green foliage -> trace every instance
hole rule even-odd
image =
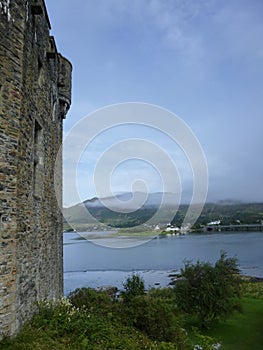
[[[175,284],[175,291],[178,308],[182,311],[189,314],[198,316],[201,327],[208,327],[213,323],[228,316],[236,310],[241,311],[240,299],[241,295],[241,280],[238,274],[237,261],[235,258],[227,258],[225,253],[222,253],[220,258],[213,267],[211,264],[198,261],[195,265],[189,262],[187,262],[181,272],[182,279]]]
[[[132,276],[128,277],[124,283],[123,284],[124,290],[125,290],[121,295],[124,301],[127,302],[128,302],[137,296],[144,295],[145,291],[145,284],[143,278],[138,274],[132,274]]]
[[[78,289],[77,289],[69,295],[69,299],[73,306],[77,307],[78,308],[83,307],[91,312],[98,314],[105,314],[105,313],[110,311],[112,307],[112,301],[110,297],[107,293],[106,291],[97,291],[93,289],[89,288],[80,288]]]
[[[175,304],[168,301],[163,298],[157,298],[145,295],[135,297],[126,304],[123,305],[123,310],[125,314],[126,320],[129,323],[134,327],[141,331],[149,337],[154,340],[172,342],[176,343],[180,348],[184,349],[183,345],[187,343],[187,337],[185,331],[182,327],[181,320],[175,307]]]
[[[191,340],[181,328],[181,323],[173,301],[173,296],[166,288],[162,294],[162,288],[156,291],[150,291],[149,295],[135,297],[131,303],[112,302],[117,311],[123,317],[118,319],[105,317],[101,311],[98,315],[99,309],[95,304],[101,296],[94,297],[93,312],[88,311],[78,298],[78,308],[69,300],[63,299],[57,304],[50,302],[44,302],[39,305],[39,313],[33,319],[15,339],[6,339],[0,342],[0,350],[103,350],[107,349],[112,350],[119,349],[136,350],[140,349],[157,350],[215,350],[219,348],[219,343],[214,339],[219,339],[222,344],[222,350],[240,349],[245,350],[261,350],[263,341],[263,333],[261,332],[263,315],[263,299],[243,298],[244,312],[240,314],[236,313],[223,323],[219,323],[209,330],[193,331],[191,327],[187,330]],[[180,338],[174,341],[152,340],[146,333],[147,327],[151,325],[155,327],[159,324],[164,327],[166,316],[169,320],[168,329],[171,323],[172,327],[176,324],[175,332]],[[136,329],[133,325],[127,323],[125,311],[133,311],[132,305],[138,310],[129,316],[133,318],[138,311],[146,323],[146,327],[141,323],[142,330]],[[165,310],[162,315],[156,315],[156,307],[159,302]],[[141,306],[146,316],[142,316]],[[167,308],[166,303],[171,305]]]
[[[143,280],[137,275],[133,275],[124,282],[126,302],[112,300],[105,292],[100,292],[87,288],[79,289],[72,293],[68,299],[64,298],[57,304],[45,301],[39,304],[39,312],[25,328],[16,339],[5,341],[0,345],[1,349],[51,350],[55,349],[72,350],[136,349],[177,350],[188,350],[190,345],[186,332],[182,329],[180,319],[177,314],[174,302],[171,302],[171,293],[166,290],[157,294],[153,292],[149,295],[145,295]]]
[[[172,303],[175,303],[175,293],[174,288],[166,287],[164,288],[153,288],[149,290],[148,295],[155,298],[159,298],[164,299]]]
[[[38,315],[34,317],[30,324],[23,330],[17,338],[10,340],[6,340],[0,343],[1,350],[75,350],[84,350],[125,349],[158,349],[158,344],[153,342],[140,332],[130,327],[115,321],[88,311],[84,306],[77,308],[67,299],[63,298],[60,303],[56,304],[47,302],[39,304],[39,311]]]
[[[261,350],[263,339],[263,333],[261,332],[263,315],[263,299],[243,298],[244,311],[242,314],[234,313],[225,323],[219,323],[212,328],[198,331],[189,325],[186,332],[182,326],[182,322],[185,318],[185,314],[180,314],[175,301],[176,292],[174,288],[154,289],[150,290],[148,294],[134,296],[127,302],[115,301],[108,297],[107,293],[83,288],[72,293],[69,299],[64,298],[58,303],[49,302],[45,301],[39,304],[39,312],[15,339],[6,339],[0,342],[0,350],[92,350],[119,349],[136,350],[140,349],[163,350],[215,350],[219,348],[219,343],[214,339],[219,339],[222,344],[222,350],[240,349],[245,350]],[[254,283],[255,288],[261,283]],[[222,268],[220,259],[218,265]],[[221,257],[223,261],[228,259]]]
[[[214,338],[210,336],[202,334],[200,334],[197,328],[193,327],[193,329],[192,329],[195,342],[194,350],[216,350],[221,349],[221,343],[219,342]]]
[[[243,282],[242,285],[242,295],[246,297],[250,297],[259,299],[263,299],[263,282]]]
[[[164,341],[167,343],[160,345],[162,349],[174,349],[168,343],[176,344],[177,349],[186,349],[189,344],[186,333],[181,324],[181,319],[178,314],[175,304],[174,290],[170,288],[158,289],[152,289],[146,296],[145,291],[144,281],[139,275],[133,274],[130,278],[129,276],[124,284],[125,292],[122,294],[124,301],[120,306],[123,317],[123,321],[127,324],[134,327],[145,334],[151,339],[162,342]]]

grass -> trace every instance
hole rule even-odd
[[[225,322],[219,324],[212,329],[208,331],[204,332],[204,334],[215,338],[219,340],[223,345],[221,350],[262,350],[263,346],[263,299],[257,299],[249,297],[242,298],[243,313],[237,313],[232,316]]]
[[[79,240],[83,240],[87,239],[88,240],[99,239],[103,239],[107,238],[108,239],[120,237],[118,238],[142,238],[144,237],[149,238],[153,238],[157,236],[159,234],[155,231],[148,231],[132,232],[128,230],[122,230],[120,231],[113,231],[109,234],[110,233],[104,234],[103,232],[98,233],[97,234],[95,230],[91,235],[90,233],[86,235],[85,236],[85,232],[80,232],[80,236],[75,239]]]

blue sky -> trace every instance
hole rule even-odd
[[[131,102],[141,102],[157,105],[169,110],[184,120],[199,140],[206,155],[209,175],[209,199],[263,200],[263,164],[262,160],[263,132],[263,2],[259,0],[132,0],[73,0],[45,0],[58,50],[73,63],[73,88],[72,105],[64,125],[65,134],[82,118],[99,108],[116,103]],[[160,134],[138,127],[128,128],[124,126],[119,130],[109,130],[91,143],[83,156],[86,171],[79,172],[79,184],[82,200],[95,195],[92,174],[97,157],[112,143],[130,137],[144,137],[159,143],[169,152],[177,154],[178,169],[181,173],[183,186],[189,184],[189,165],[181,163],[180,151]],[[128,184],[141,172],[151,191],[161,190],[159,175],[140,161],[122,164],[113,177],[113,190],[117,192],[131,189]],[[70,189],[66,187],[64,195],[65,205],[72,204]]]

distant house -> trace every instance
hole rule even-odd
[[[212,221],[206,224],[209,226],[214,225],[220,225],[221,224],[221,220],[214,220],[216,221]]]
[[[180,228],[172,226],[168,226],[165,230],[165,232],[179,232],[180,230]]]

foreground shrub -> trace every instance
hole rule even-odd
[[[104,315],[111,311],[112,307],[112,300],[110,296],[108,295],[106,291],[97,291],[93,289],[89,288],[79,288],[81,289],[77,289],[69,295],[69,300],[72,305],[79,308],[81,307],[86,309],[93,313],[98,314],[102,314]]]
[[[175,343],[178,347],[178,349],[185,349],[184,345],[187,338],[185,330],[182,327],[180,318],[177,314],[175,307],[175,304],[159,297],[152,297],[149,295],[145,295],[141,296],[137,296],[122,305],[123,321],[138,329],[153,340],[171,342]]]
[[[157,350],[166,348],[160,347],[158,343],[151,340],[142,333],[130,326],[126,326],[120,323],[102,316],[92,314],[83,307],[76,308],[69,300],[63,298],[60,303],[56,305],[51,302],[44,302],[39,305],[39,312],[16,338],[2,341],[0,345],[1,350],[83,350],[128,349],[135,350],[142,349]],[[169,349],[176,349],[175,345],[174,347]]]
[[[241,305],[240,299],[241,295],[241,280],[238,274],[237,261],[235,258],[226,258],[226,254],[222,253],[220,258],[213,267],[210,263],[201,263],[199,260],[195,265],[191,263],[186,263],[185,268],[181,270],[182,280],[176,282],[175,288],[175,292],[178,308],[183,312],[197,316],[202,327],[208,327],[213,323],[221,319],[224,319],[236,310],[241,311]]]

